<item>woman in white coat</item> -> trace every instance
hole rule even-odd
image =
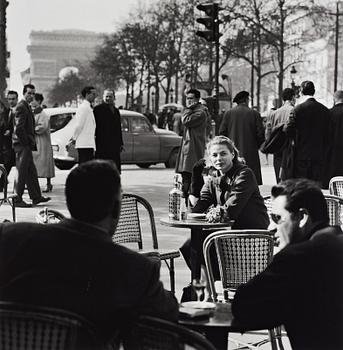
[[[50,120],[48,115],[44,111],[42,107],[43,98],[43,94],[36,93],[32,102],[31,101],[31,106],[33,110],[35,121],[35,138],[37,146],[37,151],[32,151],[34,163],[37,169],[37,173],[39,178],[47,178],[47,185],[46,190],[43,190],[43,192],[51,192],[53,187],[51,183],[51,178],[55,176],[55,170],[54,166],[53,153],[51,144],[50,129]]]

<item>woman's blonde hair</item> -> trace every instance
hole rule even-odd
[[[210,165],[210,150],[213,145],[225,145],[234,155],[234,157],[232,161],[234,164],[238,162],[240,162],[244,163],[244,159],[240,157],[239,156],[239,152],[234,143],[232,140],[225,136],[215,136],[213,139],[208,142],[206,147],[207,151],[207,156],[206,163]]]

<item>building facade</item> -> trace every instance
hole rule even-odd
[[[66,67],[77,67],[79,63],[86,62],[94,57],[98,46],[102,44],[103,40],[103,34],[81,30],[56,30],[52,31],[32,31],[30,35],[30,44],[27,48],[30,56],[30,65],[29,69],[24,71],[22,75],[22,79],[24,84],[29,82],[35,85],[37,92],[42,93],[47,98],[50,89],[56,82],[62,69]]]

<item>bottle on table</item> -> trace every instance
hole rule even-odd
[[[182,192],[180,207],[180,220],[186,220],[187,218],[187,206],[186,199],[183,194]]]
[[[180,213],[181,199],[183,194],[181,188],[181,178],[179,174],[175,174],[174,179],[174,187],[169,193],[169,218],[176,220],[180,220]]]

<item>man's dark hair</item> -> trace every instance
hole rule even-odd
[[[66,182],[65,191],[67,206],[70,213],[73,218],[88,223],[96,223],[110,215],[119,216],[120,203],[119,198],[121,190],[121,184],[120,175],[114,163],[110,161],[102,160],[94,160],[83,163],[71,171],[67,178]],[[114,219],[118,219],[116,216]]]
[[[288,179],[272,187],[271,194],[275,198],[281,195],[286,196],[287,203],[286,204],[285,209],[292,213],[297,213],[300,208],[307,209],[312,220],[313,221],[320,221],[328,223],[329,219],[326,200],[319,186],[313,181],[306,179]]]
[[[314,85],[312,81],[303,81],[301,84],[301,90],[304,96],[305,95],[314,95],[315,91],[315,89]]]
[[[92,86],[87,86],[83,88],[81,92],[82,97],[85,98],[87,94],[88,94],[92,91],[90,90],[96,89]]]
[[[195,89],[190,89],[185,93],[188,94],[194,94],[194,97],[198,99],[200,99],[200,97],[201,95],[199,90]]]
[[[282,92],[282,97],[283,101],[290,101],[294,98],[295,94],[294,90],[291,88],[285,88]]]
[[[16,95],[17,98],[18,96],[18,95],[17,91],[11,90],[10,89],[7,93],[7,97],[9,95]]]
[[[37,102],[42,103],[44,99],[43,95],[39,93],[35,93],[34,98]]]
[[[25,94],[28,89],[35,89],[35,86],[32,84],[25,84],[23,88],[23,94]]]

